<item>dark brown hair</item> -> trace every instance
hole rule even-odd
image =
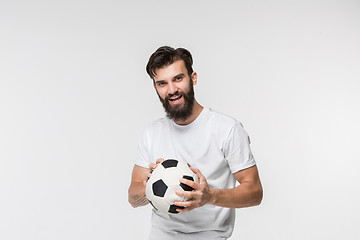
[[[183,48],[179,48],[175,49],[171,47],[167,46],[162,46],[157,49],[150,57],[146,67],[146,70],[149,75],[153,80],[156,74],[155,71],[159,68],[161,68],[169,65],[180,59],[184,61],[185,67],[186,67],[190,78],[193,71],[192,67],[193,61],[191,54],[189,51]]]

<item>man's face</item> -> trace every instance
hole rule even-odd
[[[178,60],[166,67],[160,68],[155,71],[156,75],[154,78],[154,86],[166,112],[168,117],[176,121],[179,120],[183,121],[187,119],[192,113],[193,105],[195,100],[193,87],[196,83],[196,74],[197,73],[193,72],[191,80],[189,76],[183,60]]]

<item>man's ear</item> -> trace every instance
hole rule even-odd
[[[194,71],[191,75],[191,78],[194,86],[195,85],[197,84],[197,73],[195,72]]]

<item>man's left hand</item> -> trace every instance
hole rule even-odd
[[[213,189],[209,187],[205,177],[204,177],[198,169],[191,168],[192,171],[197,175],[199,180],[197,184],[196,182],[186,179],[182,178],[181,177],[180,182],[189,186],[193,188],[195,190],[191,191],[176,190],[176,194],[180,196],[184,196],[190,199],[186,201],[175,201],[174,204],[181,207],[186,207],[184,208],[178,208],[177,210],[179,213],[184,212],[190,211],[191,210],[202,206],[206,204],[211,204],[212,199]]]

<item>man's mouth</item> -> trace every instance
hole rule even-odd
[[[169,101],[174,104],[179,104],[182,97],[182,95],[175,95],[171,97],[170,96]]]
[[[176,96],[172,96],[172,97],[168,99],[171,101],[175,101],[181,98],[183,96],[179,95],[174,95]]]

